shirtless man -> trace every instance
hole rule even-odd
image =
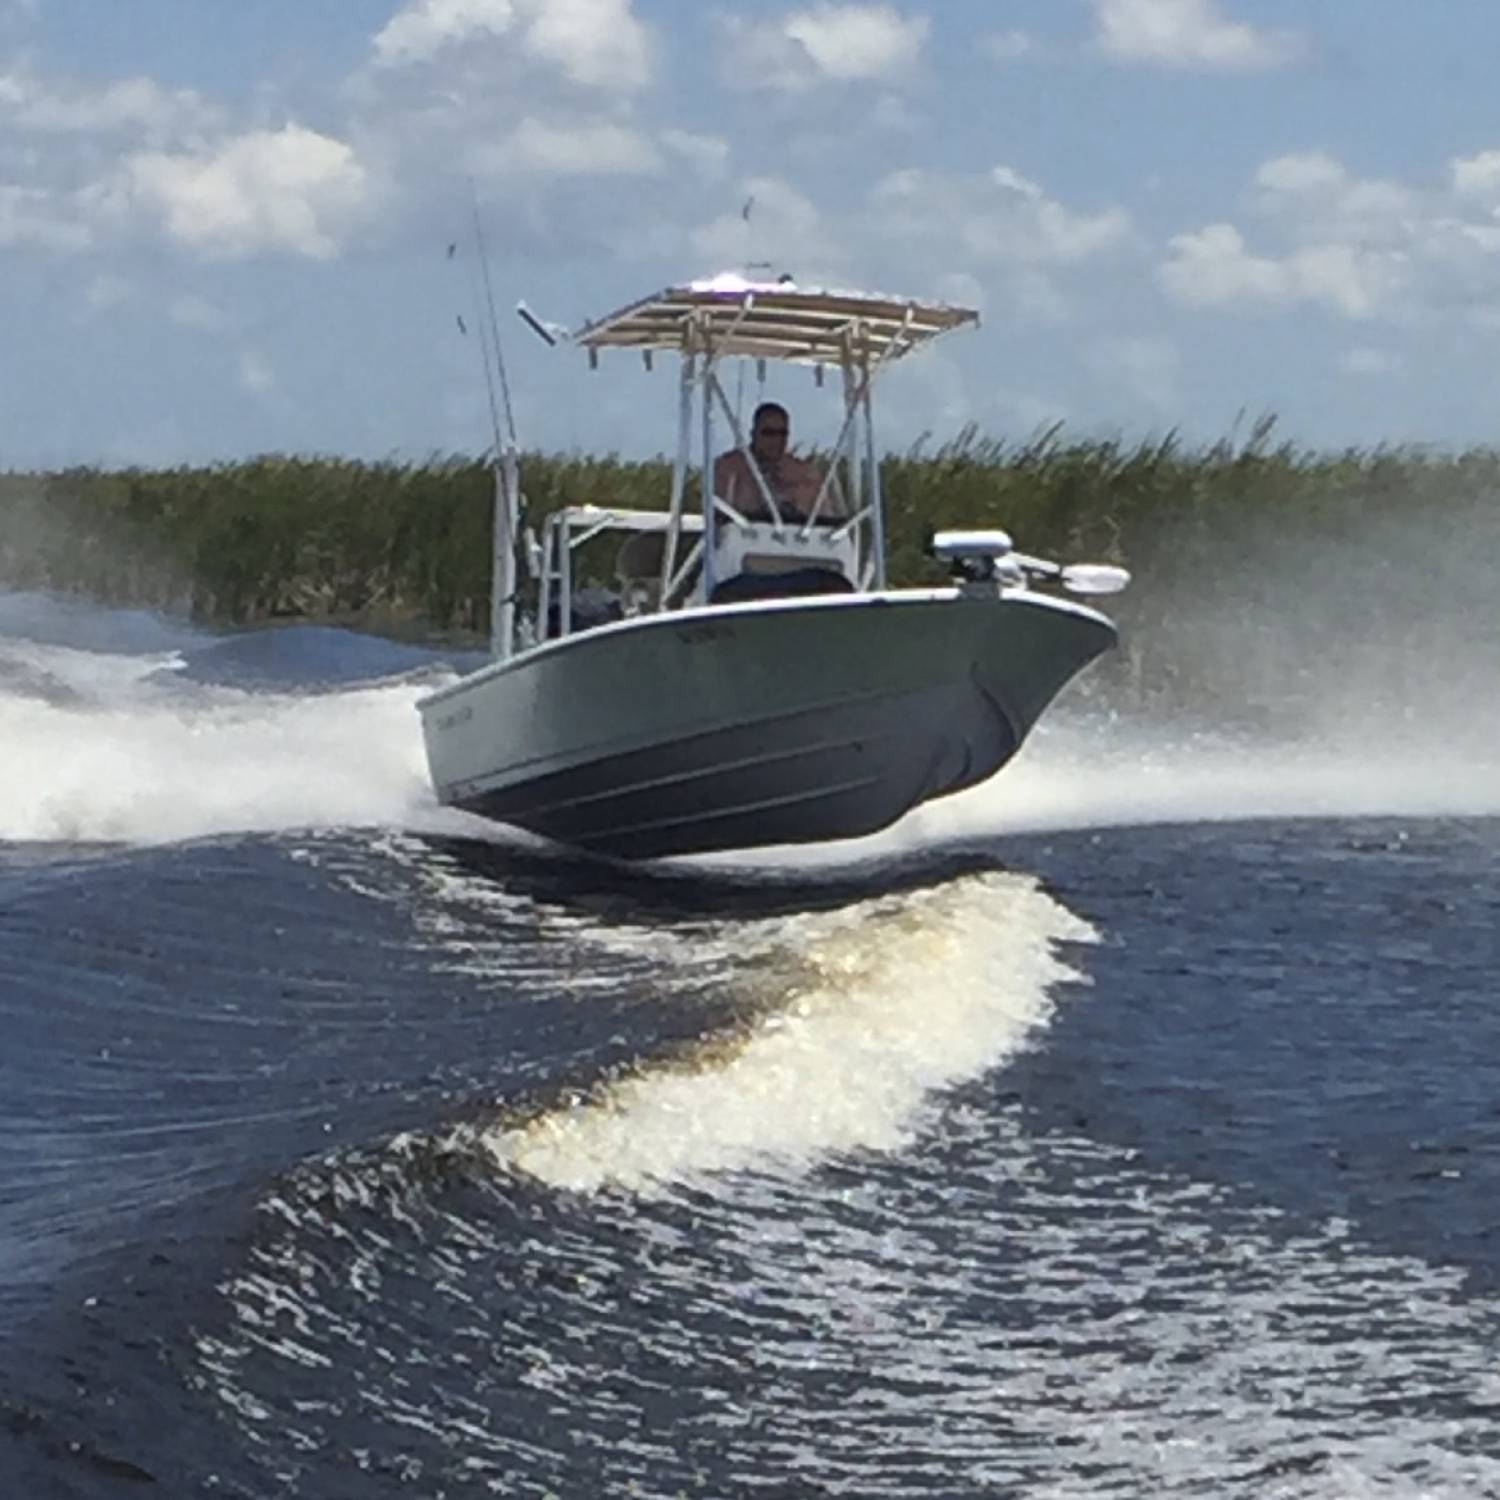
[[[760,404],[753,415],[749,449],[785,521],[805,521],[815,502],[823,479],[815,466],[788,453],[789,417],[784,407],[772,401]],[[714,465],[714,492],[749,520],[770,520],[760,489],[744,452],[738,448],[720,455]],[[820,519],[833,519],[841,515],[840,497],[832,485],[820,511]]]

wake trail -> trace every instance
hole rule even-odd
[[[1056,831],[1165,823],[1287,818],[1490,816],[1500,814],[1500,738],[1486,743],[1437,731],[1396,741],[1354,736],[1299,742],[1174,733],[1174,725],[1120,722],[1103,731],[1059,715],[993,782],[917,811],[908,830],[913,837],[930,838],[968,834]]]
[[[509,841],[510,832],[437,806],[428,782],[416,704],[442,666],[435,654],[329,628],[258,632],[223,639],[137,611],[114,611],[22,595],[0,595],[0,841],[156,843],[205,836],[341,826],[398,826]],[[1500,815],[1500,725],[1482,658],[1425,673],[1393,644],[1372,668],[1350,658],[1315,679],[1310,668],[1290,685],[1283,670],[1255,672],[1225,655],[1215,678],[1224,702],[1292,708],[1277,732],[1248,732],[1202,715],[1192,723],[1085,687],[1050,711],[1011,766],[979,788],[920,807],[885,833],[844,844],[705,858],[710,863],[816,866],[902,853],[946,842],[1155,823],[1297,817]],[[331,662],[353,680],[330,691],[309,691],[302,682]],[[275,668],[279,681],[227,685],[212,673]]]
[[[934,1093],[973,1078],[1019,1050],[1050,1016],[1053,985],[1080,977],[1056,952],[1058,943],[1089,941],[1093,931],[1027,877],[987,872],[924,891],[861,901],[836,911],[734,925],[750,973],[772,943],[783,956],[765,972],[776,996],[740,1038],[716,1041],[688,1062],[653,1064],[584,1101],[568,1103],[521,1127],[496,1127],[480,1142],[499,1166],[527,1173],[555,1187],[586,1193],[609,1187],[647,1194],[712,1173],[740,1169],[803,1170],[835,1152],[899,1149],[923,1122]]]
[[[1119,716],[1102,726],[1095,715],[1070,714],[1064,707],[1043,723],[1011,764],[979,787],[919,806],[891,828],[865,838],[829,845],[789,846],[697,857],[683,863],[743,871],[762,868],[820,870],[897,858],[957,844],[982,844],[1003,854],[1005,837],[1158,825],[1296,818],[1500,817],[1500,730],[1493,736],[1430,734],[1380,746],[1354,738],[1303,741],[1228,736]]]
[[[153,843],[238,832],[269,832],[301,827],[404,824],[437,814],[426,778],[416,701],[428,686],[411,682],[374,682],[327,693],[251,692],[173,678],[182,659],[178,651],[109,651],[14,637],[0,640],[0,841]]]
[[[375,688],[306,699],[288,698],[81,709],[0,696],[0,839],[15,841],[124,842],[148,843],[238,832],[407,822],[429,804],[413,688]]]

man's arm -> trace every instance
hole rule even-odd
[[[787,499],[805,516],[810,514],[822,484],[822,475],[815,465],[807,461],[790,457],[783,460],[783,471],[786,476]],[[831,486],[829,493],[825,498],[822,515],[836,514],[836,494]]]
[[[737,482],[739,465],[735,461],[740,457],[736,449],[718,456],[714,464],[713,477],[713,488],[716,495],[733,504]]]

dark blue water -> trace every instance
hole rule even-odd
[[[258,672],[255,648],[178,636],[64,638],[51,617],[6,644],[0,887],[0,1496],[534,1496],[1468,1496],[1500,1493],[1500,1014],[1495,1002],[1500,821],[1476,815],[1249,817],[1224,782],[1205,800],[1198,749],[1130,751],[1155,806],[1180,795],[1183,821],[1020,832],[994,825],[988,801],[856,854],[619,872],[512,841],[482,841],[426,804],[411,702],[442,664],[313,636],[301,690],[293,632]],[[1069,735],[1066,709],[1015,793],[1085,774],[1096,725]]]

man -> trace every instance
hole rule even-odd
[[[816,500],[823,478],[815,466],[788,453],[789,415],[782,405],[767,401],[756,408],[752,421],[749,450],[784,521],[806,521]],[[714,492],[748,520],[765,520],[771,518],[745,451],[736,448],[719,456],[714,465]],[[837,487],[831,486],[819,514],[820,519],[833,519],[843,514]]]

